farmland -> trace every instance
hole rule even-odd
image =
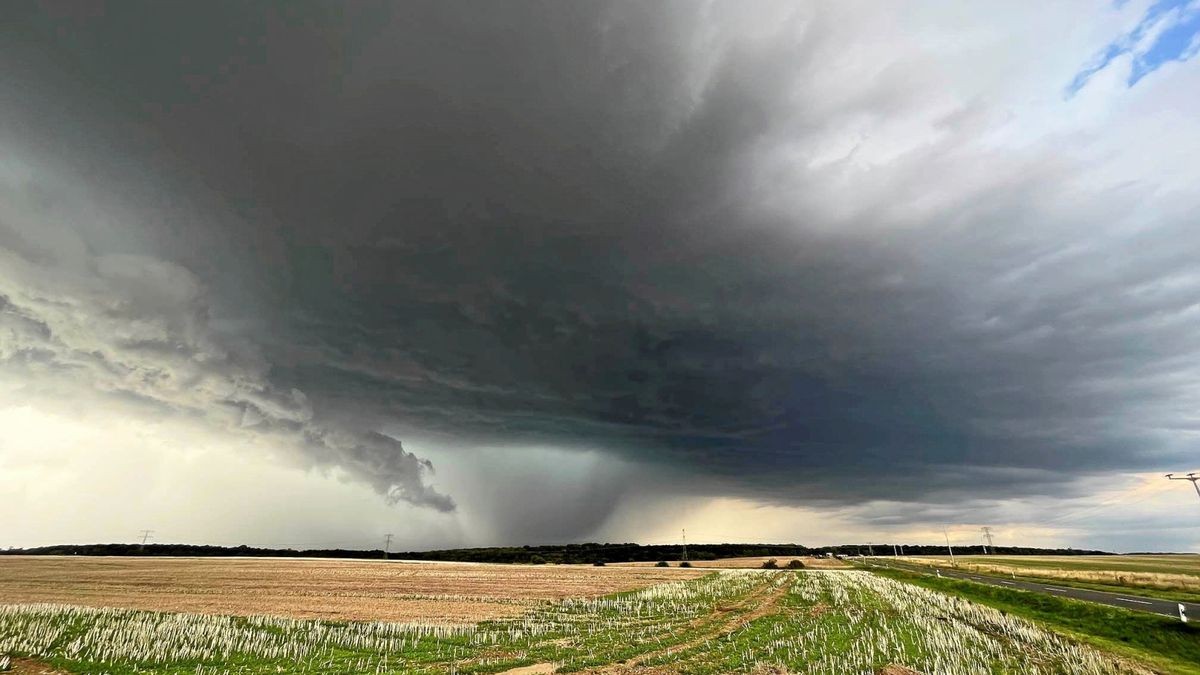
[[[245,616],[264,615],[333,620],[390,621],[432,620],[443,623],[472,623],[488,619],[520,616],[531,606],[546,600],[600,596],[704,574],[700,571],[679,569],[560,566],[505,566],[445,563],[438,564],[371,561],[256,559],[93,557],[13,557],[0,557],[0,598],[9,603],[44,603]]]
[[[0,605],[0,654],[32,659],[67,672],[149,673],[384,672],[438,673],[569,672],[626,673],[674,672],[907,673],[1035,672],[1040,673],[1149,673],[1132,661],[1114,658],[1001,611],[863,571],[690,570],[650,568],[418,565],[373,563],[382,570],[415,568],[418,573],[388,587],[402,598],[425,594],[428,614],[389,621],[347,621],[192,610],[180,612],[101,607],[100,595],[87,598],[95,605],[18,602]],[[344,588],[324,578],[350,574],[387,579],[385,571],[360,571],[356,562],[349,569],[271,568],[315,606],[335,600]],[[465,622],[461,616],[448,619],[436,592],[456,589],[492,592],[499,601],[520,600],[491,618]],[[236,574],[228,572],[211,582],[190,581],[176,596],[203,595],[200,589],[228,584]],[[139,581],[108,589],[114,599],[156,577],[144,569]],[[184,572],[193,561],[170,562],[170,573]],[[386,594],[379,593],[366,606],[386,607]],[[76,587],[99,588],[105,585],[93,577]],[[255,570],[258,561],[237,561],[242,571]],[[243,586],[240,594],[254,597],[257,586]],[[633,588],[600,594],[610,584]],[[266,594],[275,603],[281,590]],[[315,596],[310,585],[325,590]],[[151,603],[144,593],[137,603]]]
[[[1188,601],[1200,601],[1200,555],[1174,555],[1041,556],[957,556],[954,561],[958,568],[979,573],[1053,580],[1060,583],[1090,588],[1128,592],[1140,591],[1164,598]],[[952,563],[947,556],[907,557],[908,562],[934,566],[948,566]]]
[[[841,560],[829,558],[815,558],[808,556],[756,556],[752,557],[738,557],[713,560],[696,560],[689,563],[693,569],[761,569],[764,563],[774,559],[778,567],[783,568],[794,560],[803,564],[805,569],[849,569],[850,565]],[[644,567],[656,565],[652,562],[635,562],[631,563],[618,563],[619,566]],[[668,564],[674,567],[679,565],[679,561],[672,561]]]

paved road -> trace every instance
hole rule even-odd
[[[1178,619],[1178,602],[1135,595],[1130,595],[1055,585],[1049,582],[1045,583],[1006,579],[1001,577],[962,572],[954,570],[939,569],[941,576],[967,580],[990,585],[1041,593],[1098,603],[1111,606],[1154,613]],[[877,561],[866,561],[870,565],[886,565],[933,576],[935,572],[929,566],[899,564],[892,561]],[[1200,622],[1200,604],[1183,602],[1190,622]]]

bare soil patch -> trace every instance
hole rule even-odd
[[[552,663],[541,663],[528,666],[524,666],[503,671],[499,675],[549,675],[557,672],[558,666]]]
[[[13,658],[11,662],[8,670],[4,671],[5,675],[15,674],[20,675],[67,675],[66,671],[62,671],[40,661],[23,658]]]
[[[623,567],[499,565],[301,559],[0,556],[0,597],[6,603],[62,603],[88,606],[237,615],[267,614],[305,618],[468,623],[520,615],[533,603],[569,597],[592,597],[703,575],[705,571]]]
[[[876,675],[922,675],[920,672],[906,667],[895,664],[892,664],[876,670]]]

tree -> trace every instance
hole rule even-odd
[[[778,569],[778,564],[776,559],[772,558],[762,563],[761,567],[764,569]]]
[[[801,561],[797,559],[792,559],[794,560],[789,561],[786,567],[789,569],[805,569],[805,564]]]

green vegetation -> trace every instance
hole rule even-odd
[[[1041,594],[1009,589],[943,577],[939,578],[895,569],[872,568],[876,574],[954,595],[1032,620],[1044,626],[1070,635],[1102,649],[1143,661],[1169,673],[1200,674],[1200,628],[1162,616]]]
[[[381,550],[323,549],[271,549],[242,546],[231,547],[183,544],[114,544],[60,545],[23,549],[11,548],[0,551],[0,555],[174,556],[201,557],[302,557],[454,561],[461,562],[530,563],[536,558],[550,564],[585,564],[601,558],[609,562],[648,562],[682,557],[682,545],[641,545],[633,543],[583,543],[563,545],[473,548],[385,553]],[[828,553],[852,555],[869,551],[869,545],[848,545],[814,548],[796,544],[725,544],[689,544],[687,552],[692,560],[711,560],[740,557],[789,557]],[[997,547],[998,552],[1022,555],[1056,555],[1071,556],[1105,553],[1100,551],[1082,551],[1070,549],[1039,549],[1019,547]],[[908,555],[944,555],[947,551],[946,547],[905,545]],[[981,546],[956,548],[962,555],[981,551]],[[892,544],[876,544],[888,550]]]
[[[0,605],[0,654],[33,657],[69,672],[146,673],[495,673],[522,666],[553,663],[562,673],[619,663],[631,668],[665,666],[678,673],[782,672],[820,674],[870,672],[895,664],[930,673],[1018,672],[1111,674],[1137,672],[1130,666],[1006,613],[862,571],[814,572],[727,570],[702,577],[594,599],[570,599],[544,604],[521,618],[470,625],[347,623],[262,617],[241,618],[43,605]]]

